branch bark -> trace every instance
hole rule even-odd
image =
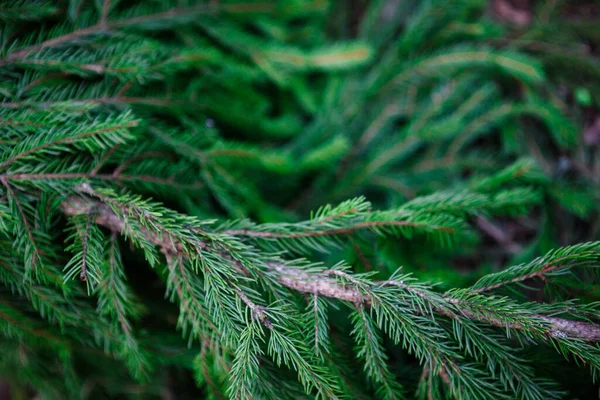
[[[270,262],[266,264],[277,274],[279,283],[288,288],[309,295],[322,296],[350,302],[359,305],[370,305],[373,300],[369,294],[360,290],[357,282],[353,282],[351,275],[346,275],[340,271],[323,271],[319,273],[309,273],[301,269],[288,267],[282,263]],[[122,233],[124,229],[124,224],[112,210],[109,206],[97,200],[72,195],[60,204],[65,215],[72,216],[93,213],[96,223],[109,229],[114,232]],[[600,342],[600,326],[591,323],[536,314],[529,315],[529,317],[549,325],[548,336],[558,338],[568,337],[581,339],[592,342]],[[180,246],[172,241],[167,235],[162,236],[147,230],[142,230],[147,239],[160,248],[164,254],[171,257],[181,253]],[[493,317],[465,310],[461,310],[462,316],[502,328],[506,328],[506,322]],[[401,282],[388,282],[373,282],[378,285],[390,285],[403,287],[407,290],[411,290],[421,297],[427,295]],[[457,316],[444,308],[434,307],[435,311],[447,317],[454,318]],[[344,285],[331,275],[342,275],[350,282]],[[244,268],[232,259],[233,265],[243,274],[249,274]],[[508,326],[512,329],[519,330],[526,329],[517,323]],[[451,303],[453,299],[443,299]]]

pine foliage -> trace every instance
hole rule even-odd
[[[587,144],[581,133],[586,111],[599,108],[600,65],[592,53],[572,50],[572,43],[598,43],[597,27],[561,19],[562,1],[553,7],[540,2],[537,20],[523,32],[490,19],[483,1],[374,1],[348,6],[322,0],[264,1],[82,1],[6,0],[0,7],[0,375],[16,397],[30,392],[43,399],[158,398],[317,399],[556,399],[590,395],[600,371],[600,304],[597,300],[599,274],[597,149]],[[588,104],[577,103],[563,93],[595,93]],[[504,234],[516,226],[525,233],[515,239]]]

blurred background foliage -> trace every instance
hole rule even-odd
[[[214,15],[185,2],[141,2],[137,8],[116,4],[111,12],[119,32],[100,51],[81,48],[65,54],[50,50],[20,61],[39,70],[20,83],[19,102],[34,102],[49,98],[68,101],[55,107],[127,108],[145,119],[140,129],[149,137],[147,153],[166,153],[162,166],[155,158],[134,165],[131,172],[168,176],[186,171],[183,182],[195,182],[200,175],[203,188],[174,196],[168,187],[162,199],[189,213],[206,217],[252,218],[258,222],[294,221],[305,218],[312,209],[363,194],[379,208],[395,207],[418,195],[475,184],[495,172],[508,168],[504,180],[491,185],[536,184],[544,197],[543,205],[527,218],[475,221],[480,233],[458,250],[431,252],[426,241],[382,239],[362,262],[354,247],[346,249],[344,257],[354,257],[359,269],[405,267],[423,278],[454,287],[506,263],[522,261],[561,245],[597,238],[599,226],[597,206],[600,171],[599,81],[597,4],[587,2],[481,1],[366,1],[336,2],[295,0],[280,2],[214,2]],[[61,9],[46,10],[61,19],[64,12],[84,29],[96,16],[94,7],[84,2]],[[156,13],[174,8],[182,11],[166,19],[141,18],[135,13]],[[102,79],[89,67],[101,60],[105,68]],[[121,150],[123,160],[140,154],[137,146],[133,155]],[[47,80],[50,68],[61,72]],[[147,191],[156,197],[154,186]]]

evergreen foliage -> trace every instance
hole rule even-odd
[[[563,19],[564,1],[540,2],[531,26],[517,29],[490,19],[484,0],[416,1],[328,2],[324,0],[249,1],[5,0],[0,7],[0,377],[8,382],[16,399],[32,393],[44,399],[160,398],[319,399],[560,399],[596,395],[600,358],[600,304],[597,300],[600,261],[598,151],[582,135],[588,112],[600,108],[600,64],[594,55],[575,46],[600,41],[597,25]]]

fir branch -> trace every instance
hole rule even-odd
[[[172,177],[166,179],[154,176],[148,175],[104,174],[93,173],[93,171],[89,173],[45,173],[37,174],[33,173],[15,174],[10,174],[0,175],[0,179],[7,181],[51,181],[72,180],[79,181],[88,179],[92,180],[96,179],[101,181],[116,182],[122,182],[135,181],[152,183],[176,188],[182,190],[189,190],[198,189],[203,186],[202,182],[198,182],[189,184],[176,182]]]
[[[106,121],[97,121],[91,124],[82,132],[73,132],[68,129],[63,132],[53,132],[48,135],[41,135],[32,139],[22,142],[6,153],[4,160],[0,164],[0,168],[5,168],[10,165],[23,158],[28,158],[32,155],[38,153],[42,154],[53,148],[59,148],[65,144],[81,144],[94,150],[95,146],[100,146],[104,145],[100,138],[94,138],[108,133],[104,141],[111,142],[121,143],[130,138],[126,133],[128,128],[137,126],[138,121],[130,121],[120,124],[119,121],[125,121],[130,118],[128,114],[124,114],[115,119],[116,125],[110,118]],[[85,140],[91,138],[95,140]]]
[[[119,348],[115,350],[118,355],[126,360],[128,366],[134,377],[140,380],[146,379],[151,371],[152,367],[148,356],[136,337],[130,320],[139,309],[138,305],[126,285],[121,258],[117,242],[117,237],[114,232],[108,241],[105,258],[97,288],[98,294],[98,314],[103,315],[109,315],[112,319],[115,335],[124,335]],[[88,221],[92,219],[90,214]]]
[[[71,32],[16,51],[9,54],[0,60],[0,67],[10,64],[29,55],[50,47],[55,47],[84,38],[91,35],[100,33],[114,29],[120,29],[144,23],[156,21],[172,18],[183,15],[187,16],[195,14],[213,12],[212,7],[204,4],[195,5],[186,8],[174,9],[154,14],[146,15],[115,21],[105,21],[101,20],[98,24],[76,30]]]
[[[557,273],[564,272],[576,267],[597,267],[600,260],[600,242],[591,242],[562,248],[551,252],[526,264],[517,265],[495,274],[491,274],[486,276],[473,285],[473,291],[477,293],[481,293],[497,289],[507,285],[521,282],[530,279],[537,278],[544,281]]]
[[[7,1],[0,8],[0,19],[4,21],[24,20],[31,21],[41,20],[47,17],[51,17],[61,13],[62,11],[60,8],[50,2],[43,2],[24,0]]]
[[[47,342],[68,348],[68,342],[55,333],[39,328],[37,324],[18,312],[7,304],[6,300],[0,297],[0,318],[19,331],[23,331]],[[27,321],[28,323],[22,322]]]
[[[415,233],[422,233],[430,238],[443,244],[449,244],[459,239],[465,227],[464,221],[448,213],[432,213],[427,210],[400,209],[385,211],[372,211],[369,203],[360,197],[340,203],[337,207],[328,206],[319,209],[310,220],[298,223],[281,223],[256,225],[249,221],[245,220],[230,223],[218,228],[221,232],[230,236],[248,238],[267,248],[289,250],[296,253],[301,253],[311,250],[326,252],[329,248],[338,246],[341,241],[340,237],[360,231],[371,231],[381,235],[391,234],[404,236],[410,238]]]
[[[371,305],[376,299],[371,291],[374,288],[384,286],[398,286],[408,290],[408,285],[395,281],[371,282],[366,286],[350,276],[339,271],[329,271],[325,270],[319,273],[308,272],[302,269],[289,267],[283,263],[269,262],[265,264],[270,267],[276,275],[279,283],[293,290],[310,295],[318,295],[345,301],[358,305],[362,304]],[[502,318],[494,317],[493,308],[488,308],[482,313],[475,313],[467,308],[459,307],[460,312],[465,316],[498,327],[506,327],[516,330],[526,330],[537,324],[551,337],[572,337],[594,342],[600,341],[600,326],[582,321],[564,319],[536,314],[524,314],[531,325],[525,326],[520,323],[508,323]],[[94,220],[99,224],[119,233],[124,232],[124,224],[112,210],[101,202],[85,200],[80,197],[72,197],[62,203],[64,213],[71,216],[84,214],[88,214],[92,208],[98,210]],[[174,254],[180,246],[175,238],[164,238],[146,231],[147,239],[161,248],[165,254]],[[330,277],[333,275],[341,275],[350,280],[351,285],[338,283],[335,279]],[[445,309],[440,307],[435,310],[445,316],[453,316]],[[417,295],[424,297],[430,295],[423,292],[417,291]],[[451,297],[443,300],[450,303],[456,302]],[[237,270],[242,274],[246,274],[246,270]]]
[[[389,369],[386,362],[388,358],[384,351],[381,337],[376,331],[375,325],[371,318],[360,306],[353,316],[354,324],[352,335],[356,337],[358,351],[357,355],[361,361],[365,363],[364,368],[369,376],[376,384],[381,386],[377,391],[383,397],[390,399],[401,399],[405,397],[402,394],[403,390],[401,386],[397,383]]]
[[[289,234],[277,232],[254,231],[246,229],[230,230],[224,230],[223,233],[232,236],[241,236],[256,237],[270,239],[295,239],[308,237],[335,236],[349,234],[361,229],[391,226],[402,226],[420,228],[426,225],[413,222],[403,221],[370,221],[353,224],[345,228],[332,229],[321,231],[309,231],[290,233]],[[435,227],[434,229],[443,232],[454,233],[454,229],[445,227]]]
[[[250,399],[254,398],[254,388],[257,377],[259,373],[260,363],[259,357],[263,355],[263,351],[261,350],[259,340],[263,338],[264,332],[255,324],[251,323],[241,332],[240,341],[236,349],[234,361],[231,370],[231,384],[227,392],[233,397],[237,399]]]
[[[242,3],[238,4],[226,4],[220,5],[216,3],[202,4],[191,5],[187,7],[173,8],[152,14],[141,15],[128,18],[113,20],[106,18],[110,7],[110,2],[105,2],[102,8],[100,20],[94,25],[72,31],[66,34],[58,36],[10,53],[0,60],[0,67],[8,65],[28,56],[29,54],[36,53],[47,48],[56,47],[94,35],[127,28],[138,27],[155,22],[175,20],[181,17],[188,19],[192,16],[199,15],[209,15],[217,13],[220,10],[233,13],[246,12],[270,12],[274,10],[274,5],[267,3],[256,3],[251,6]]]
[[[22,226],[25,231],[29,244],[25,246],[26,251],[31,251],[31,256],[27,256],[26,259],[29,263],[29,271],[35,269],[41,262],[41,257],[43,254],[39,248],[31,227],[22,205],[13,189],[8,182],[6,178],[0,176],[0,181],[6,188],[9,195],[9,199],[15,204],[22,222]]]
[[[181,255],[174,257],[169,254],[167,256],[167,265],[169,270],[168,291],[174,290],[179,300],[181,312],[179,323],[185,334],[187,324],[191,323],[191,336],[195,335],[204,338],[207,334],[201,321],[205,321],[210,330],[220,336],[221,333],[214,323],[205,306],[199,300],[204,296],[198,296],[198,288],[194,287],[188,274],[185,269]],[[115,235],[119,231],[114,231]],[[178,270],[174,269],[178,266]]]
[[[37,110],[58,109],[63,109],[69,111],[73,111],[79,108],[85,112],[86,108],[102,105],[146,105],[158,107],[173,107],[175,106],[193,108],[202,108],[204,104],[180,100],[174,100],[170,98],[135,97],[125,96],[105,97],[101,97],[78,100],[60,101],[45,101],[4,102],[0,103],[3,108],[14,109],[32,108]]]

